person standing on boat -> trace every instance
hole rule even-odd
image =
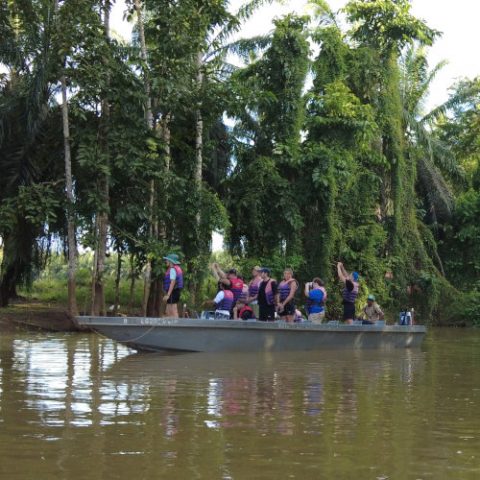
[[[224,319],[230,319],[234,303],[234,297],[233,292],[226,287],[222,282],[218,282],[218,291],[216,296],[214,300],[215,308],[215,318]]]
[[[280,316],[290,323],[294,322],[296,306],[295,308],[294,298],[298,287],[298,283],[293,276],[293,270],[290,268],[285,269],[283,279],[278,286],[277,309]]]
[[[242,294],[244,284],[242,279],[238,278],[236,269],[231,269],[226,273],[222,271],[218,263],[214,263],[212,266],[214,272],[220,281],[231,290],[234,296],[234,303],[236,303]]]
[[[247,303],[250,305],[254,312],[257,319],[259,315],[258,300],[258,292],[260,284],[262,280],[261,275],[261,267],[255,266],[252,270],[252,279],[249,283],[248,288],[248,296]]]
[[[277,296],[278,288],[277,282],[270,277],[270,269],[264,267],[261,270],[261,276],[262,280],[259,286],[258,294],[257,298],[259,307],[259,320],[264,321],[275,321],[275,300]]]
[[[304,294],[307,299],[308,320],[312,322],[312,323],[321,324],[325,317],[325,304],[327,296],[323,281],[316,276],[313,281],[305,284]]]
[[[183,272],[179,265],[180,265],[180,261],[178,255],[172,253],[162,258],[166,261],[167,269],[164,277],[163,288],[165,294],[163,299],[166,303],[166,316],[169,317],[178,318],[178,303],[180,299],[180,294],[184,284]]]
[[[348,324],[352,324],[355,317],[355,301],[358,295],[359,288],[358,279],[359,281],[359,276],[358,272],[353,272],[348,274],[342,262],[337,262],[337,268],[338,278],[345,286],[342,292],[343,302],[343,320]]]
[[[375,296],[371,294],[367,298],[367,305],[362,309],[363,323],[366,324],[374,324],[378,321],[384,319],[384,313],[376,302]]]

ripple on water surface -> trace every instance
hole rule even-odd
[[[431,332],[421,350],[386,352],[345,352],[266,354],[191,354],[179,355],[137,354],[113,342],[94,335],[67,334],[0,336],[0,473],[3,478],[107,478],[281,478],[343,478],[347,479],[406,478],[439,478],[470,479],[479,478],[480,425],[479,400],[480,332],[442,331]]]

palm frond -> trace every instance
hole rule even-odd
[[[278,0],[249,0],[241,6],[232,16],[232,20],[225,25],[216,35],[212,44],[224,44],[233,34],[238,32],[243,24],[250,19],[255,12],[260,8],[266,5],[270,5]]]
[[[450,218],[453,211],[454,202],[451,190],[438,168],[432,163],[428,157],[423,157],[419,160],[417,170],[418,176],[418,180],[421,184],[426,195],[425,199],[429,208],[429,213],[435,221],[442,220],[446,220]]]
[[[315,18],[319,19],[321,25],[333,25],[339,28],[336,13],[332,11],[327,1],[325,0],[310,0],[307,4],[314,7],[315,14]]]
[[[223,45],[209,53],[206,58],[209,59],[219,55],[220,56],[225,57],[230,54],[235,55],[247,63],[251,58],[252,53],[257,53],[267,48],[271,41],[271,35],[259,35],[254,37],[237,40]]]
[[[428,123],[432,123],[435,121],[448,114],[448,112],[454,110],[472,98],[479,95],[480,89],[480,77],[471,82],[461,82],[456,89],[456,93],[454,94],[445,102],[431,111],[421,119],[421,122]]]

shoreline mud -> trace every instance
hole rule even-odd
[[[67,311],[63,306],[54,304],[46,304],[34,302],[20,302],[15,303],[8,307],[0,309],[0,332],[12,332],[22,330],[35,330],[55,332],[72,332],[79,331]]]

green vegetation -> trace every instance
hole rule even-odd
[[[442,65],[429,68],[427,54],[439,33],[412,15],[409,0],[351,0],[344,9],[345,29],[324,0],[314,0],[315,10],[311,17],[286,16],[275,20],[273,32],[263,37],[233,41],[232,36],[264,0],[248,0],[237,13],[228,11],[228,0],[127,2],[129,16],[136,26],[131,44],[116,41],[110,31],[111,0],[40,0],[33,2],[3,2],[0,6],[0,35],[4,41],[0,57],[0,143],[0,236],[3,253],[0,274],[0,305],[5,308],[17,295],[17,287],[30,289],[40,299],[65,303],[72,314],[79,310],[100,314],[113,304],[150,315],[159,315],[164,254],[172,250],[183,255],[187,282],[182,301],[198,309],[216,288],[208,273],[212,230],[224,232],[227,250],[221,264],[238,266],[246,276],[254,264],[270,265],[277,277],[286,266],[294,267],[301,282],[320,275],[329,287],[329,316],[337,317],[341,293],[334,276],[336,260],[361,273],[362,299],[371,291],[391,313],[413,306],[422,320],[439,324],[480,324],[480,79],[464,80],[453,87],[449,101],[429,113],[422,110],[431,82]],[[240,67],[230,63],[233,54],[244,61]],[[65,254],[52,254],[52,245],[61,246]],[[76,256],[77,245],[91,253]]]

